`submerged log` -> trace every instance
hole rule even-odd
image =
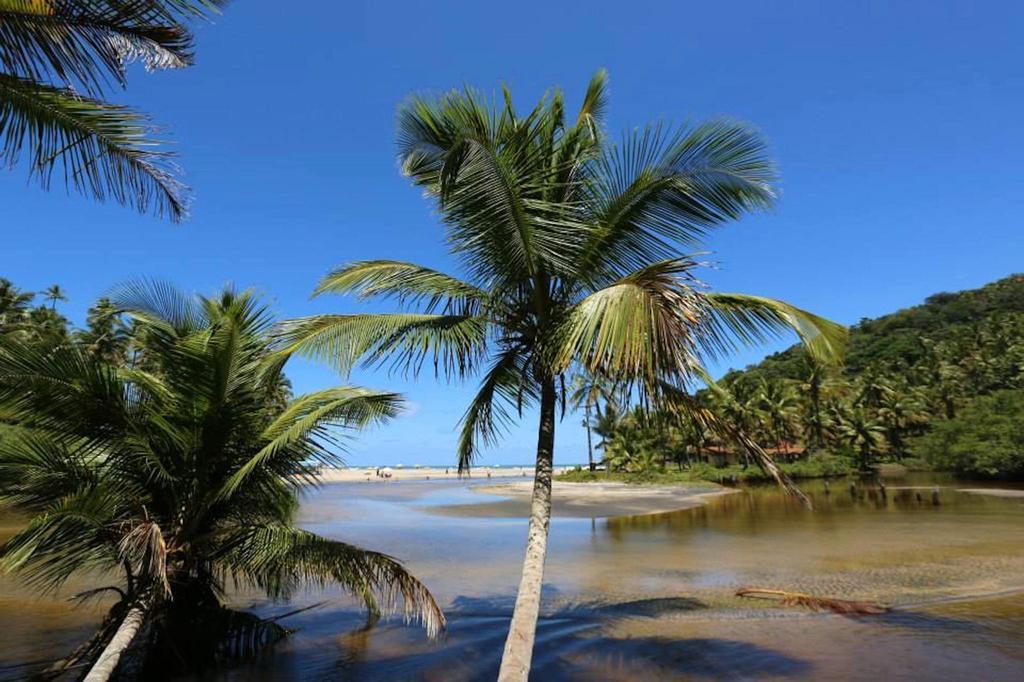
[[[784,606],[799,606],[809,608],[813,610],[828,610],[844,615],[878,615],[886,613],[890,610],[889,606],[874,602],[846,600],[814,596],[807,594],[773,589],[752,587],[739,589],[736,593],[737,596],[753,598],[768,599],[777,601]]]

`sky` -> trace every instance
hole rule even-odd
[[[1024,269],[1022,154],[1024,147],[1024,5],[1014,2],[587,2],[321,2],[297,12],[270,0],[236,0],[214,23],[197,27],[197,65],[186,70],[152,73],[133,68],[127,90],[113,97],[151,113],[172,141],[195,197],[191,220],[178,226],[119,207],[27,184],[24,166],[0,173],[0,275],[31,291],[59,282],[70,294],[61,311],[80,325],[91,302],[122,281],[145,276],[173,281],[185,290],[212,293],[226,283],[259,290],[280,317],[359,310],[353,301],[337,297],[309,298],[316,281],[332,267],[358,259],[399,258],[459,273],[446,250],[434,209],[397,171],[394,124],[396,107],[412,92],[438,93],[467,84],[490,92],[507,83],[522,110],[555,85],[564,88],[570,108],[576,105],[591,74],[604,66],[611,79],[607,128],[613,134],[654,121],[680,123],[724,115],[749,121],[765,134],[782,176],[776,209],[720,228],[707,242],[715,265],[701,276],[716,289],[774,296],[846,324],[920,302],[931,293],[972,288]],[[405,392],[410,406],[403,418],[351,441],[349,464],[455,464],[456,426],[476,383],[444,384],[427,374],[414,381],[382,371],[356,371],[350,381]],[[479,461],[484,464],[532,462],[537,415],[525,414],[522,424]],[[556,464],[586,461],[585,435],[577,416],[568,415],[556,435]],[[325,367],[301,361],[287,370],[299,392],[345,382]],[[793,342],[787,339],[739,354],[728,365],[744,366]]]

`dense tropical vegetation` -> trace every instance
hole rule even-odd
[[[718,383],[722,390],[702,390],[696,398],[710,410],[743,430],[783,460],[795,460],[782,466],[793,475],[823,475],[871,469],[881,461],[954,470],[965,476],[1023,477],[1019,428],[1024,422],[1024,276],[1014,275],[976,290],[930,296],[924,304],[872,320],[863,320],[851,330],[848,360],[842,369],[814,362],[798,346],[772,356],[757,365],[729,373]],[[606,466],[615,471],[650,474],[671,464],[697,478],[723,479],[749,476],[742,453],[735,455],[704,425],[663,413],[640,410],[625,411],[614,396],[595,406],[591,427],[600,435]]]
[[[410,99],[399,112],[399,151],[403,172],[437,203],[450,249],[463,271],[461,278],[411,263],[382,260],[346,264],[324,278],[315,292],[394,300],[415,310],[397,313],[324,315],[293,321],[284,341],[290,351],[328,361],[346,372],[359,363],[392,363],[397,370],[417,373],[424,364],[452,379],[483,372],[481,386],[462,419],[458,458],[460,472],[469,468],[484,445],[495,443],[504,426],[535,405],[540,413],[534,490],[523,574],[498,678],[525,682],[530,666],[550,520],[552,459],[558,407],[568,401],[566,386],[574,375],[586,374],[620,386],[646,403],[668,406],[715,425],[709,413],[693,406],[688,392],[705,374],[704,361],[783,330],[796,329],[819,360],[834,358],[846,335],[842,328],[783,302],[758,297],[708,292],[695,276],[701,264],[686,252],[697,248],[707,230],[772,204],[775,173],[760,136],[744,124],[721,119],[675,129],[652,125],[628,133],[617,143],[601,127],[607,103],[607,76],[601,71],[589,83],[579,113],[568,117],[562,92],[556,90],[525,113],[518,112],[508,91],[493,101],[473,90]],[[786,478],[753,442],[722,423],[723,429],[747,446],[747,453],[785,482]]]
[[[339,465],[345,433],[390,419],[400,411],[401,398],[393,393],[343,385],[293,398],[283,370],[286,359],[272,348],[270,314],[250,293],[227,290],[212,298],[184,296],[166,285],[132,284],[90,309],[87,329],[70,333],[63,324],[36,324],[43,311],[55,314],[52,307],[31,308],[31,296],[4,282],[3,322],[0,326],[0,417],[6,425],[0,436],[0,506],[25,515],[28,525],[0,547],[0,569],[20,575],[28,584],[45,591],[62,587],[72,575],[104,581],[80,597],[113,594],[117,600],[94,638],[48,672],[93,668],[101,680],[111,673],[130,644],[134,655],[133,668],[144,677],[182,672],[224,659],[251,655],[287,633],[278,624],[224,606],[228,586],[249,585],[274,598],[286,596],[302,585],[338,584],[364,602],[372,615],[400,606],[406,618],[422,621],[432,635],[444,626],[444,618],[428,590],[391,557],[307,532],[293,525],[300,487],[317,483],[315,464]]]
[[[47,188],[55,176],[63,179],[67,187],[100,200],[108,199],[178,221],[187,214],[188,192],[157,130],[143,113],[102,99],[112,84],[124,88],[130,63],[139,61],[149,70],[187,67],[193,62],[193,39],[188,23],[215,13],[225,0],[0,0],[0,160],[6,166],[25,164],[31,177]]]

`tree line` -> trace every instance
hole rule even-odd
[[[931,296],[924,305],[873,320],[864,320],[851,330],[848,362],[843,368],[817,362],[795,347],[746,369],[727,373],[712,389],[699,390],[695,399],[708,410],[743,431],[782,460],[806,459],[802,471],[821,474],[847,470],[870,471],[883,460],[953,470],[966,476],[1024,477],[1024,440],[1020,435],[1024,412],[1015,412],[1024,383],[1024,277],[1014,275],[977,290]],[[708,463],[725,464],[732,446],[698,419],[626,405],[613,386],[598,387],[581,380],[575,400],[589,415],[584,425],[596,435],[606,465],[613,470],[637,472],[674,465],[681,469]],[[989,422],[977,419],[983,405],[998,405],[1006,418]]]

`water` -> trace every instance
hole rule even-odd
[[[555,518],[532,677],[539,680],[766,679],[986,679],[1024,679],[1024,566],[1024,498],[999,498],[941,489],[938,506],[932,503],[932,477],[889,481],[887,496],[865,486],[852,496],[844,483],[835,483],[827,496],[820,483],[805,485],[818,509],[808,513],[766,486],[715,499],[708,506],[665,514],[605,519]],[[450,627],[444,640],[429,642],[420,630],[391,620],[366,630],[355,602],[335,592],[300,595],[287,604],[271,604],[237,595],[236,601],[268,616],[327,598],[328,604],[285,621],[297,634],[259,660],[208,676],[213,679],[493,680],[512,607],[525,535],[525,519],[479,516],[474,503],[492,500],[455,482],[400,482],[332,484],[306,497],[301,524],[313,531],[394,554],[430,586],[448,614]],[[5,579],[0,606],[0,665],[49,658],[72,647],[102,612],[102,606],[73,610],[53,600],[34,599]],[[743,585],[774,587],[836,597],[885,601],[900,608],[886,616],[855,618],[783,608],[732,596]],[[463,517],[438,508],[453,504],[468,504]]]

